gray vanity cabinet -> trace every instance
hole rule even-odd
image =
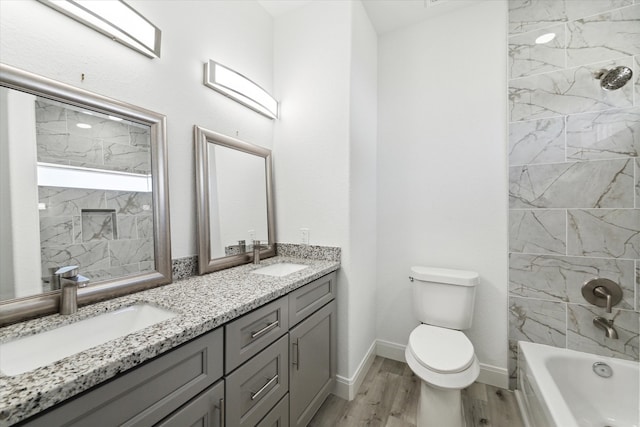
[[[129,371],[40,415],[26,421],[23,425],[32,427],[73,426],[77,427],[150,426],[160,422],[223,376],[223,329],[218,328]]]
[[[306,426],[333,389],[335,383],[336,361],[336,302],[332,301],[290,330],[291,355],[290,390],[290,426],[301,427]]]
[[[155,426],[159,427],[224,427],[224,379],[220,381],[205,391]]]
[[[226,422],[228,427],[255,427],[287,393],[289,385],[288,358],[288,336],[285,335],[226,377]]]

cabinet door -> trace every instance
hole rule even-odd
[[[224,427],[224,379],[217,383],[186,404],[161,422],[157,424],[157,427]]]
[[[306,426],[332,390],[335,382],[336,360],[336,304],[334,300],[316,312],[290,331],[290,426]]]

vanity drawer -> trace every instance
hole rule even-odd
[[[288,331],[289,324],[287,296],[275,301],[257,309],[231,322],[225,326],[225,373],[229,373]]]
[[[289,326],[292,327],[335,298],[336,288],[336,273],[334,272],[314,281],[294,291],[289,294]]]
[[[288,392],[289,377],[288,354],[288,335],[285,335],[234,372],[226,377],[225,381],[226,385],[226,425],[237,427],[254,426],[264,418],[269,412]]]
[[[116,425],[123,426],[149,426],[158,422],[222,377],[223,371],[223,332],[221,327],[121,375],[112,380],[33,419],[28,420],[24,425],[31,426],[74,426],[111,427]]]
[[[289,427],[289,396],[287,393],[280,401],[264,418],[256,427]]]

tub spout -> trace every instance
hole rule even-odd
[[[605,331],[605,337],[613,339],[618,339],[618,335],[616,331],[613,326],[613,320],[608,320],[602,317],[598,316],[593,319],[593,324],[597,327]]]

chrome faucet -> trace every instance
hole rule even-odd
[[[613,326],[613,320],[608,320],[602,317],[598,316],[593,319],[593,324],[597,327],[605,331],[605,337],[613,339],[618,339],[618,335],[616,331]]]
[[[260,250],[265,248],[266,247],[260,245],[260,240],[254,240],[253,243],[253,264],[258,265],[260,264]]]
[[[79,266],[67,266],[59,269],[54,273],[59,282],[61,291],[60,306],[59,314],[64,315],[68,315],[77,312],[77,293],[78,287],[85,287],[89,283],[89,279],[79,274]]]

